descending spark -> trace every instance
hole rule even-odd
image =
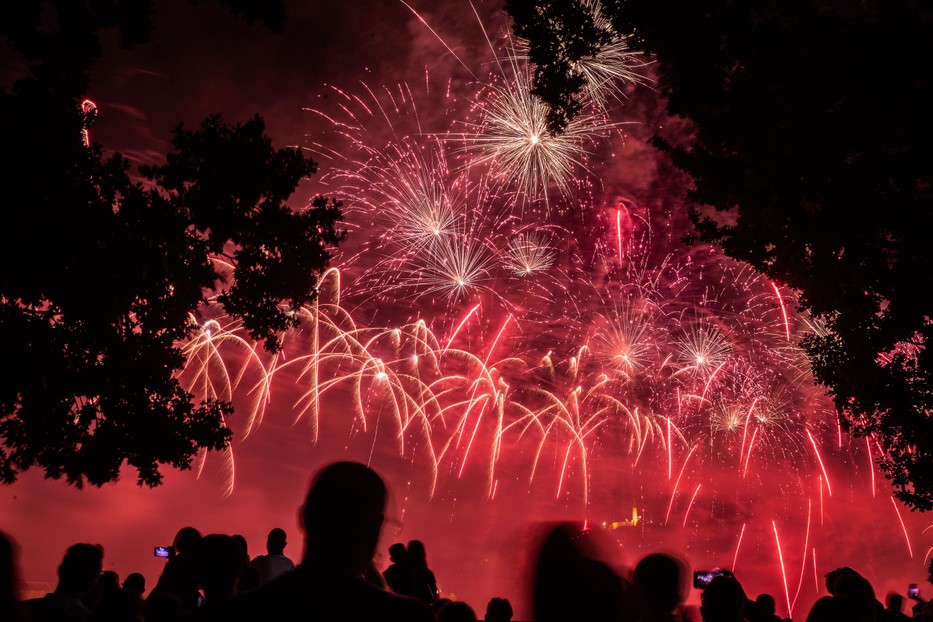
[[[778,553],[784,588],[787,606],[788,617],[792,617],[792,604],[789,595],[786,572],[780,540],[776,525],[776,521],[772,520],[772,524],[774,532],[777,551]]]
[[[786,339],[789,343],[790,340],[790,326],[786,308],[779,289],[773,281],[771,283],[778,301],[781,311],[784,323]]]
[[[832,489],[830,481],[818,447],[814,438],[809,429],[807,429],[807,435],[812,445],[820,467],[822,471],[829,494],[832,496]]]
[[[741,545],[745,530],[747,524],[743,522],[741,530],[739,536],[731,568],[732,571],[735,572],[739,550]]]
[[[689,516],[690,510],[691,510],[697,495],[701,487],[701,484],[698,484],[695,490],[687,507],[684,518],[683,525],[681,526],[685,527]]]
[[[908,551],[911,558],[913,558],[912,546],[911,545],[907,529],[902,517],[896,501],[892,495],[891,500],[893,505],[904,536]]]
[[[793,601],[792,606],[795,606],[800,593],[804,577],[806,566],[807,551],[809,543],[812,503],[808,498],[807,521],[803,551],[801,562],[801,570],[798,584]]]

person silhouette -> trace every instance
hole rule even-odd
[[[701,604],[700,609],[703,622],[739,622],[743,621],[743,615],[747,598],[743,589],[739,583],[733,576],[723,575],[713,578],[701,594]]]
[[[230,603],[226,619],[245,622],[306,619],[339,620],[393,620],[430,621],[434,619],[431,609],[419,601],[390,593],[371,584],[363,576],[372,561],[384,521],[387,488],[381,477],[367,466],[354,462],[338,462],[322,468],[313,479],[301,511],[301,521],[305,536],[305,550],[301,561],[294,571],[286,573],[252,591],[239,595]]]
[[[16,544],[8,535],[0,530],[0,620],[18,622],[23,619],[23,613],[19,595],[20,583],[18,565],[18,552]]]
[[[250,563],[251,567],[255,568],[259,575],[259,581],[260,585],[264,584],[282,574],[295,569],[293,561],[284,555],[284,550],[287,544],[286,532],[280,528],[274,528],[268,533],[266,544],[267,554],[255,557]]]
[[[574,525],[564,524],[552,529],[544,539],[540,547],[534,572],[533,587],[533,602],[534,618],[540,622],[564,622],[568,620],[584,620],[603,622],[624,620],[623,601],[625,585],[621,578],[605,563],[586,556],[577,544],[582,534]]]
[[[407,546],[407,559],[411,575],[411,588],[410,595],[426,603],[434,603],[439,596],[435,574],[428,568],[426,557],[426,550],[423,543],[418,540],[411,540]]]
[[[408,559],[407,551],[404,543],[394,543],[388,548],[391,565],[383,572],[384,580],[389,588],[396,594],[408,595],[412,595],[412,574]]]
[[[43,597],[25,601],[26,619],[36,622],[49,622],[67,620],[71,622],[85,622],[91,619],[93,613],[80,600],[93,589],[102,571],[103,549],[98,545],[79,543],[68,548],[62,561],[58,568],[58,583],[55,591]]]
[[[234,534],[230,536],[236,545],[241,557],[241,573],[237,582],[237,592],[244,592],[258,587],[261,583],[261,578],[258,570],[251,565],[248,550],[248,543],[245,537],[240,534]]]
[[[638,562],[633,572],[631,585],[626,599],[631,615],[637,619],[654,622],[673,620],[686,599],[686,579],[688,572],[686,563],[670,555],[659,553],[654,553],[646,556]]]
[[[155,598],[161,599],[161,594],[169,594],[177,598],[183,611],[191,610],[198,606],[201,600],[198,582],[195,576],[194,561],[194,553],[201,538],[200,532],[193,527],[188,526],[180,529],[173,540],[172,553],[165,565],[156,585],[151,591],[147,600]]]

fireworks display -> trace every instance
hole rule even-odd
[[[197,397],[233,401],[235,442],[222,456],[202,454],[198,469],[220,473],[224,499],[258,498],[240,487],[239,454],[256,453],[268,428],[319,455],[369,461],[396,486],[391,537],[425,539],[443,590],[459,590],[475,607],[517,585],[514,559],[528,542],[520,525],[549,520],[574,520],[632,565],[646,552],[666,549],[687,555],[696,568],[734,568],[751,596],[765,590],[779,597],[779,609],[802,617],[821,589],[822,575],[835,566],[881,564],[886,555],[918,568],[933,541],[897,503],[873,463],[881,452],[874,440],[850,438],[839,426],[831,401],[813,379],[799,339],[822,326],[797,310],[795,293],[709,246],[683,242],[690,229],[684,199],[687,182],[646,145],[652,134],[667,122],[651,86],[649,62],[617,37],[574,68],[588,78],[583,111],[559,136],[547,130],[547,108],[530,93],[530,67],[501,17],[494,27],[468,3],[477,42],[466,55],[431,18],[400,2],[399,9],[439,63],[389,78],[321,85],[304,111],[303,147],[321,166],[315,189],[342,201],[347,235],[298,327],[282,336],[284,349],[270,356],[215,305],[190,319],[196,335],[184,346],[187,364],[179,379]],[[842,539],[855,504],[877,529],[867,538]],[[257,458],[274,470],[308,472],[308,464],[282,465],[278,446]]]
[[[862,481],[878,494],[870,446],[840,433],[832,405],[810,376],[806,356],[796,344],[816,323],[795,311],[794,294],[708,246],[681,242],[687,227],[682,203],[628,195],[603,181],[625,139],[626,107],[617,105],[627,85],[646,83],[643,60],[618,40],[579,68],[590,80],[585,111],[559,136],[547,131],[545,106],[529,93],[529,70],[514,42],[504,36],[489,45],[488,72],[469,68],[470,79],[425,74],[423,84],[359,85],[354,91],[329,86],[327,105],[307,108],[326,125],[306,146],[326,167],[322,189],[343,201],[349,236],[334,267],[318,284],[320,299],[302,312],[303,326],[286,337],[282,355],[264,359],[234,323],[209,319],[191,344],[184,379],[195,394],[231,399],[240,385],[240,409],[249,410],[244,435],[258,427],[280,391],[294,396],[294,418],[309,423],[312,443],[341,442],[321,436],[322,419],[335,417],[333,404],[351,403],[334,423],[407,460],[425,474],[423,492],[433,500],[466,479],[477,496],[491,502],[502,493],[529,498],[530,515],[549,507],[590,526],[603,527],[628,548],[677,543],[705,558],[740,566],[752,545],[776,558],[770,579],[783,586],[786,610],[794,610],[806,577],[818,578],[816,551],[828,536],[834,483]],[[903,524],[897,504],[883,520],[899,531]],[[906,527],[900,544],[913,556]],[[617,527],[641,525],[636,536]],[[658,187],[676,193],[673,180]]]

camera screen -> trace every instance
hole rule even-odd
[[[169,547],[154,547],[154,556],[159,557],[169,557],[170,550]]]

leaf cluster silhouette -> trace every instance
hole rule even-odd
[[[280,333],[298,322],[292,310],[314,299],[316,278],[326,268],[332,248],[341,240],[339,204],[321,196],[301,210],[286,204],[300,181],[316,171],[316,164],[296,149],[275,149],[259,116],[242,123],[227,124],[217,115],[208,116],[196,129],[175,128],[172,151],[163,163],[135,171],[121,154],[105,155],[100,145],[86,145],[82,133],[94,118],[80,106],[89,84],[89,70],[101,55],[100,34],[117,27],[122,45],[139,45],[148,39],[153,7],[151,2],[78,1],[6,3],[0,13],[0,37],[28,66],[28,74],[0,92],[0,114],[7,122],[4,138],[5,164],[0,170],[5,197],[0,236],[0,339],[6,363],[0,379],[0,481],[11,482],[32,466],[78,486],[116,481],[125,464],[138,470],[138,483],[153,486],[162,482],[161,465],[187,469],[198,451],[224,449],[232,436],[224,421],[233,414],[230,403],[214,400],[196,403],[175,377],[185,361],[180,347],[199,328],[199,311],[212,297],[270,351],[278,350]],[[281,3],[226,0],[222,4],[248,21],[279,28],[285,15]],[[218,261],[234,266],[233,277],[226,281],[218,270]]]
[[[877,460],[900,500],[917,510],[933,510],[933,393],[930,340],[933,335],[933,269],[929,236],[933,228],[933,163],[927,152],[933,138],[933,68],[933,6],[914,0],[851,3],[834,0],[732,2],[727,0],[681,3],[670,0],[601,0],[601,11],[611,20],[613,31],[653,57],[658,90],[666,99],[669,113],[690,121],[690,137],[656,137],[655,144],[692,177],[691,212],[698,238],[721,246],[729,256],[749,263],[777,282],[794,288],[815,329],[802,340],[816,379],[829,389],[844,427],[881,445],[883,457]],[[592,4],[575,0],[507,1],[507,10],[515,21],[515,33],[530,40],[530,59],[537,63],[535,92],[552,106],[551,125],[558,132],[580,107],[582,84],[573,63],[592,53],[579,39],[592,36]]]

